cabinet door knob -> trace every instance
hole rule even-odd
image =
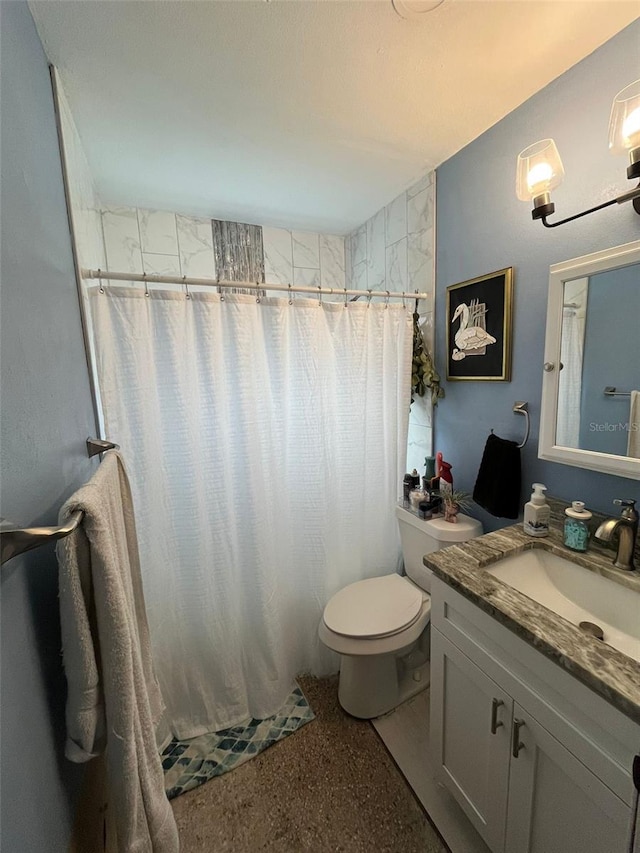
[[[555,369],[555,364],[551,362],[545,362],[544,365],[544,371],[547,372],[553,372]]]
[[[514,758],[518,758],[520,750],[525,748],[525,744],[519,740],[519,736],[520,730],[525,724],[524,720],[516,718],[514,717],[512,731],[512,754]]]
[[[502,700],[493,697],[492,701],[491,724],[491,733],[496,734],[498,728],[505,724],[497,719],[498,709],[505,704]]]

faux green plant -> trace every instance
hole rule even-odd
[[[419,324],[419,315],[417,309],[413,314],[413,348],[411,390],[411,403],[413,403],[416,395],[421,397],[425,396],[427,389],[430,389],[432,406],[437,406],[438,400],[445,396],[444,389],[440,387],[440,377],[436,370],[431,356],[425,344]]]
[[[458,507],[463,510],[470,508],[472,501],[471,496],[467,492],[454,490],[449,494],[440,492],[444,502],[445,502]]]

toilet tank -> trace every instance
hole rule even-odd
[[[398,506],[396,508],[406,575],[423,590],[430,592],[432,572],[423,563],[423,556],[436,550],[480,536],[483,531],[481,522],[466,515],[458,514],[458,523],[446,522],[443,516],[426,520],[420,518],[405,508]]]

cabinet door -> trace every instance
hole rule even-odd
[[[621,800],[529,714],[514,703],[513,715],[506,843],[506,853],[624,853],[629,811],[625,803]]]
[[[439,778],[452,793],[480,834],[494,853],[501,853],[504,847],[509,763],[509,749],[513,700],[436,629],[432,629],[431,662],[431,715],[432,751]]]

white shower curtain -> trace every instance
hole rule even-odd
[[[582,379],[584,348],[585,320],[584,310],[579,316],[576,310],[564,308],[563,312],[561,344],[561,359],[562,368],[559,376],[556,445],[579,449],[580,443]]]
[[[295,675],[304,671],[321,674],[335,668],[335,660],[316,638],[324,604],[334,592],[350,582],[396,570],[399,548],[394,510],[405,463],[409,405],[412,315],[400,305],[320,303],[314,299],[263,299],[259,305],[252,296],[194,292],[189,300],[183,293],[112,286],[89,291],[106,434],[121,445],[132,479],[154,661],[174,734],[182,739],[275,713],[285,700]]]

